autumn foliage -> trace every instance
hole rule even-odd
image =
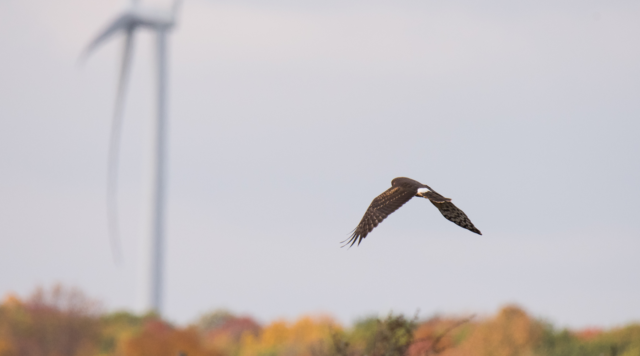
[[[7,296],[0,307],[0,356],[32,356],[49,355],[53,356],[76,355],[86,355],[96,353],[100,335],[99,315],[101,311],[99,303],[88,298],[77,289],[65,289],[58,285],[48,291],[38,288],[27,300],[22,300],[12,295]]]
[[[137,315],[126,312],[105,313],[100,304],[76,289],[55,286],[47,290],[40,288],[24,299],[8,294],[0,305],[0,356],[179,356],[427,356],[431,355],[458,356],[640,356],[640,323],[608,330],[593,328],[579,330],[557,329],[548,323],[533,318],[520,307],[513,305],[505,306],[491,317],[434,317],[424,320],[391,314],[384,318],[372,317],[359,320],[347,329],[328,315],[302,316],[295,320],[278,320],[262,325],[249,316],[236,315],[228,311],[218,310],[204,315],[190,326],[173,325],[153,314]]]
[[[138,333],[132,337],[123,340],[120,354],[124,356],[145,356],[149,355],[160,356],[175,356],[181,354],[193,356],[221,356],[222,354],[213,349],[206,348],[204,342],[195,328],[176,328],[160,320],[148,320]]]
[[[541,332],[541,326],[537,322],[533,320],[521,309],[515,306],[506,306],[499,311],[498,315],[475,326],[463,343],[458,348],[449,350],[445,355],[475,355],[508,356],[535,355],[534,350],[539,340]]]

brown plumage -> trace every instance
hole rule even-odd
[[[392,180],[392,187],[387,190],[374,199],[368,208],[360,222],[344,246],[348,245],[352,246],[357,242],[358,246],[364,238],[380,223],[387,217],[415,196],[422,197],[428,199],[432,204],[436,206],[445,218],[460,226],[473,232],[481,235],[481,233],[471,222],[464,212],[458,208],[452,203],[450,198],[446,198],[434,191],[428,186],[409,178],[400,177]]]

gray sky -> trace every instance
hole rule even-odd
[[[640,187],[640,98],[640,4],[636,1],[446,1],[316,1],[186,0],[170,46],[170,164],[165,306],[168,318],[182,323],[218,306],[253,315],[264,321],[325,310],[346,322],[362,315],[392,311],[414,314],[492,312],[504,303],[517,302],[535,315],[566,326],[612,326],[640,319]],[[140,236],[145,219],[153,80],[152,36],[145,32],[136,38],[133,73],[128,89],[119,183],[124,265],[113,265],[107,236],[105,206],[107,141],[115,93],[121,37],[112,40],[79,67],[76,60],[85,45],[123,5],[114,0],[1,0],[0,5],[0,253],[0,295],[12,291],[25,295],[39,285],[72,284],[103,300],[110,309],[138,307]],[[357,248],[339,249],[370,203],[396,176],[411,176],[454,200],[485,235],[478,236],[447,222],[429,202],[416,199],[388,218]]]

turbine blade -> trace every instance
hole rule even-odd
[[[132,29],[134,25],[131,15],[127,13],[123,13],[114,20],[93,39],[85,49],[82,53],[79,59],[79,62],[83,62],[88,56],[92,52],[103,42],[117,32],[121,30],[128,31]]]
[[[120,250],[117,205],[117,187],[118,157],[124,107],[124,99],[126,86],[129,75],[131,63],[133,46],[133,27],[129,27],[126,31],[122,60],[116,96],[114,115],[112,121],[109,146],[107,174],[107,208],[109,233],[114,261],[119,264],[121,256]]]

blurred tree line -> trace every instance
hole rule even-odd
[[[391,314],[385,318],[370,317],[359,320],[351,328],[345,328],[329,316],[303,316],[294,321],[277,320],[263,326],[249,316],[240,316],[221,309],[205,315],[189,326],[176,326],[152,314],[138,315],[127,312],[105,313],[100,303],[76,289],[55,286],[47,290],[40,288],[27,298],[22,299],[12,295],[6,296],[0,305],[0,356],[175,356],[179,355],[194,356],[425,356],[429,355],[458,356],[640,356],[640,323],[607,330],[598,329],[572,330],[554,328],[551,324],[533,318],[518,306],[505,306],[495,316],[484,318],[433,317],[427,320]]]

